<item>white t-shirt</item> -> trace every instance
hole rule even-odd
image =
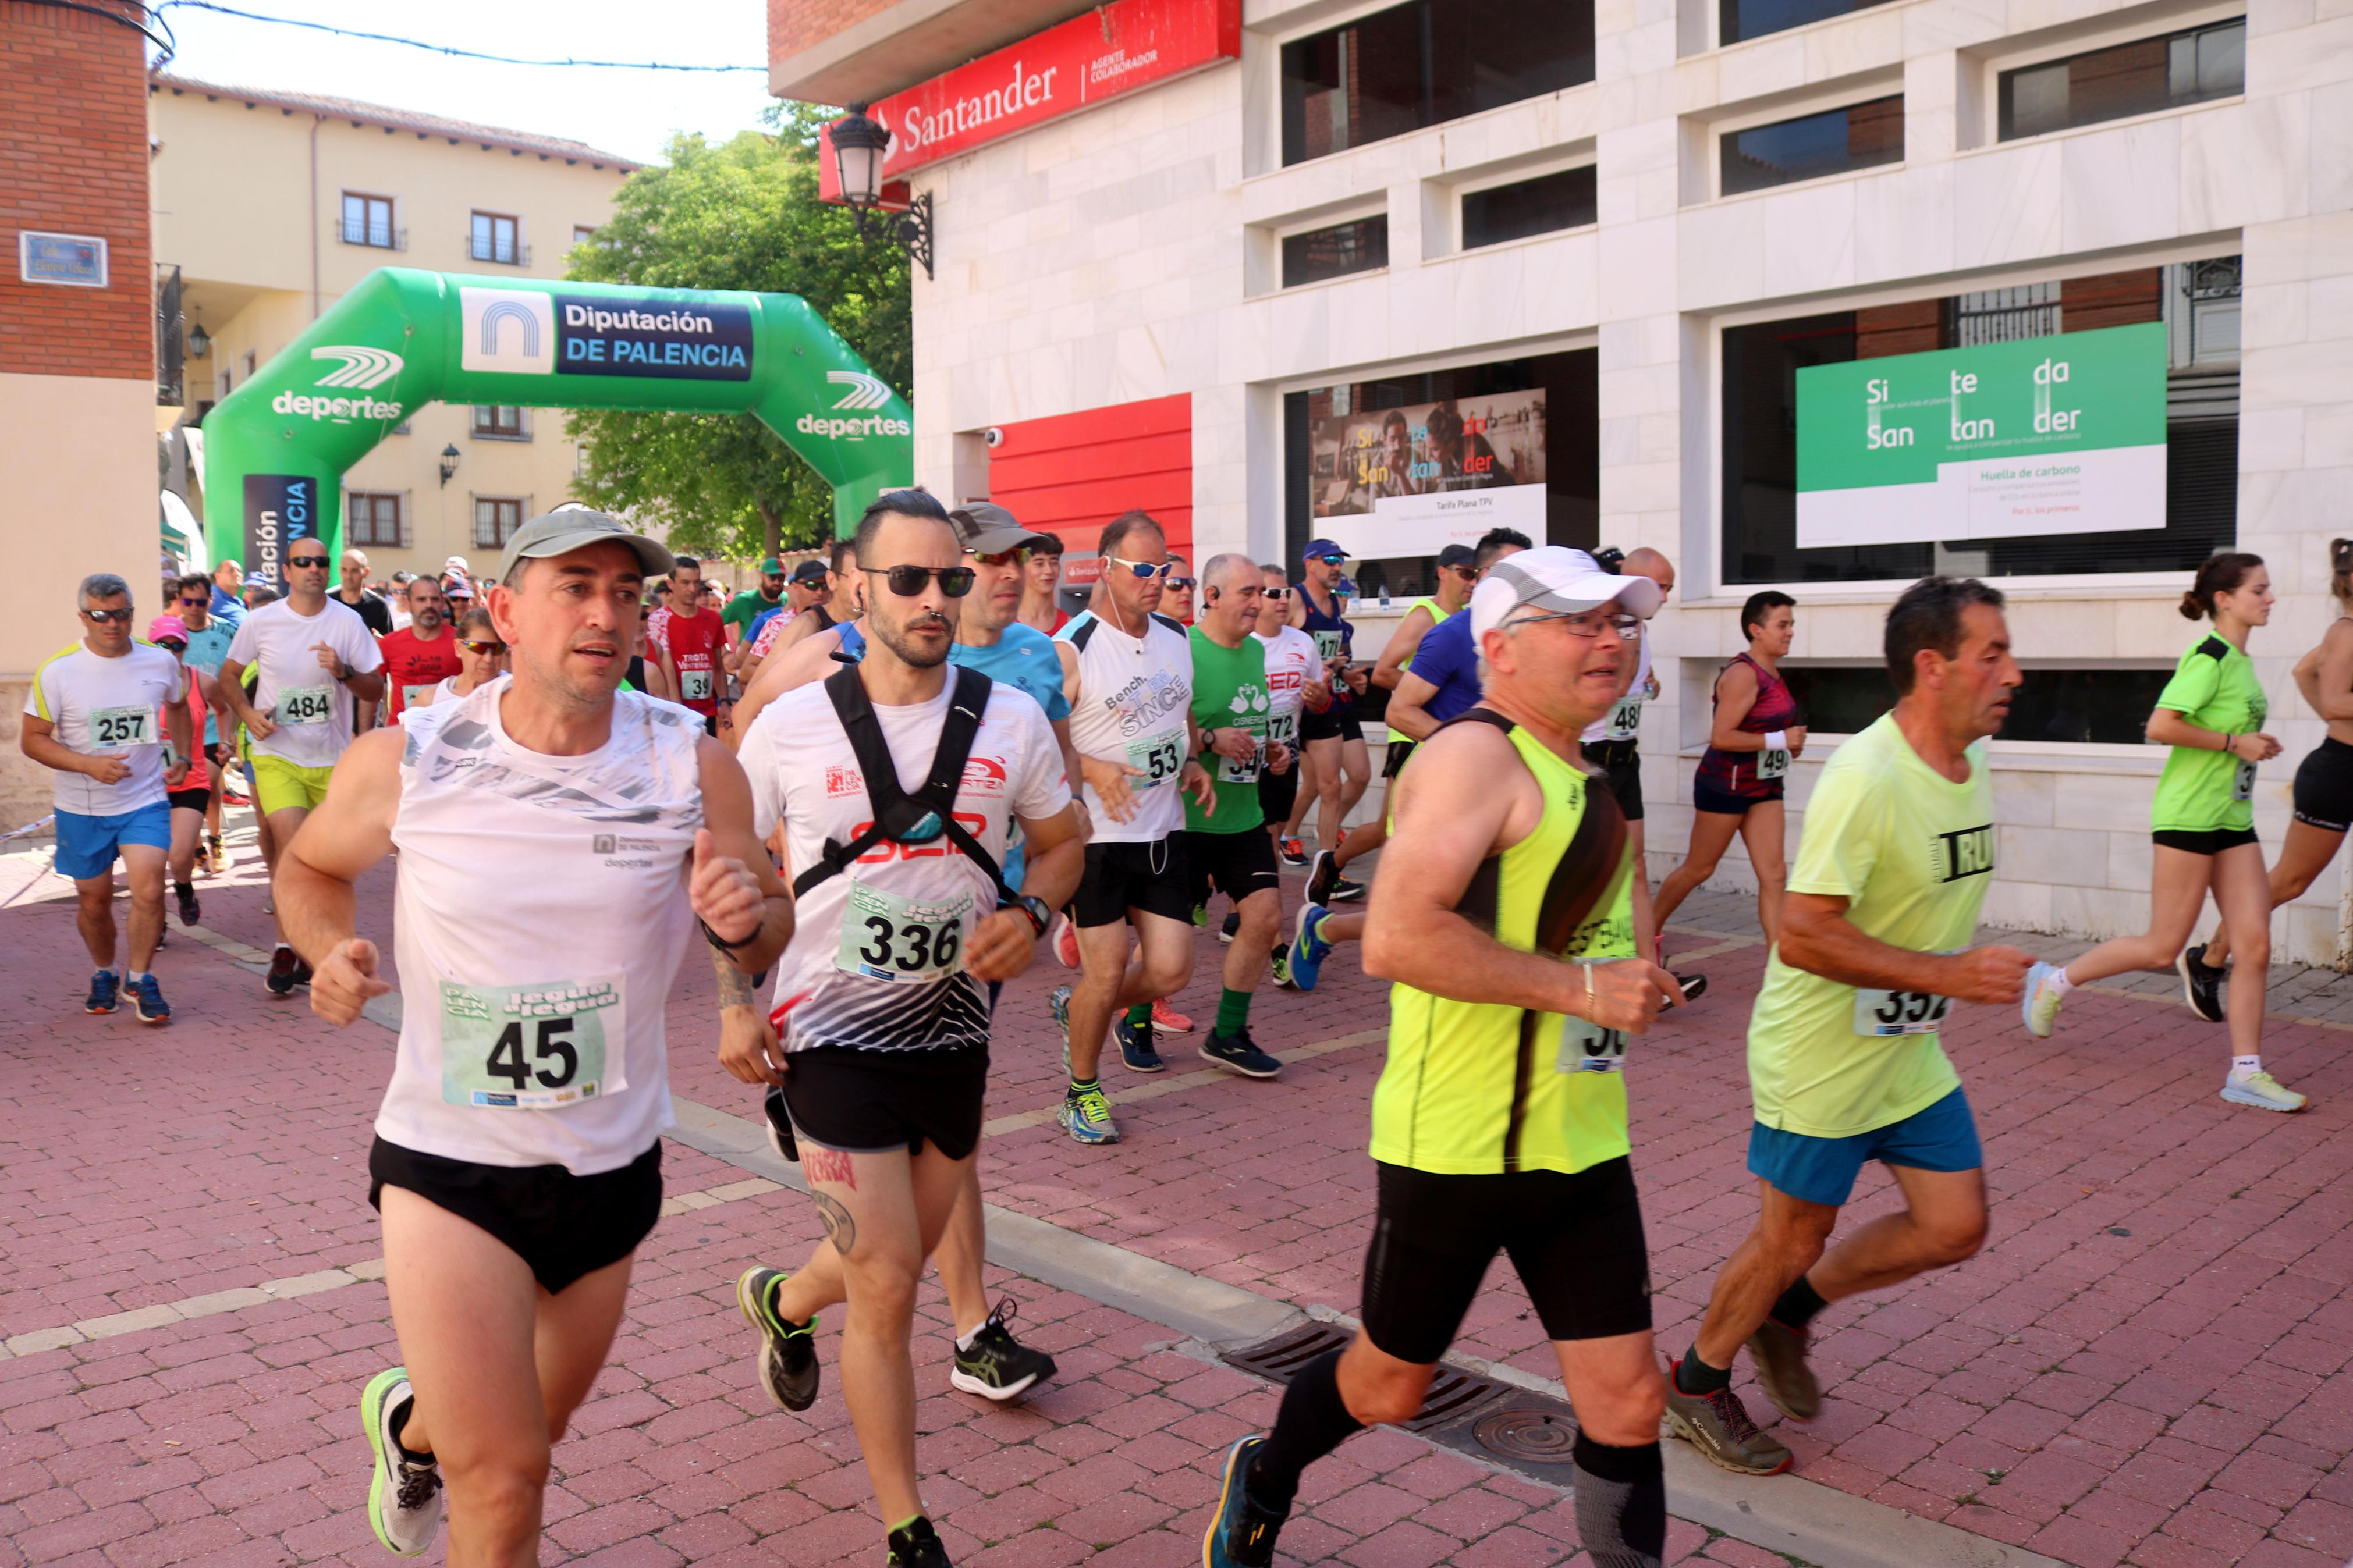
[[[168,651],[137,640],[119,658],[101,658],[79,641],[41,665],[28,689],[25,713],[49,721],[57,742],[78,753],[119,757],[131,770],[121,781],[108,785],[79,773],[52,772],[54,809],[80,816],[120,816],[166,800],[163,756],[165,736],[160,708],[184,695],[186,682],[180,662]]]
[[[1640,626],[1638,662],[1635,678],[1624,695],[1604,715],[1588,725],[1580,736],[1583,743],[1631,741],[1638,738],[1641,713],[1652,667],[1651,654],[1652,626],[1647,620]]]
[[[1322,672],[1322,664],[1313,637],[1297,628],[1283,625],[1273,637],[1254,632],[1265,648],[1267,680],[1271,700],[1268,738],[1297,748],[1304,686]]]
[[[227,660],[259,667],[252,705],[278,726],[271,735],[251,740],[252,753],[278,757],[302,767],[332,767],[350,742],[353,730],[353,701],[349,689],[321,664],[314,646],[324,642],[350,671],[366,675],[382,668],[381,653],[373,635],[358,614],[330,595],[317,616],[298,614],[290,599],[279,600],[248,614],[232,641]]]
[[[962,953],[976,923],[997,908],[996,887],[944,835],[925,845],[879,843],[854,865],[812,889],[797,902],[794,935],[780,961],[772,1006],[783,1014],[780,1034],[786,1052],[827,1046],[893,1051],[985,1045],[990,1037],[987,988],[962,967]],[[764,708],[744,740],[738,757],[753,784],[755,828],[764,839],[784,820],[792,877],[818,863],[827,839],[847,844],[872,821],[871,807],[852,745],[820,681],[787,692]],[[1051,817],[1070,803],[1060,752],[1044,712],[1030,696],[1001,681],[993,685],[957,796],[956,820],[1002,865],[1012,819]],[[903,790],[918,790],[928,775],[954,690],[953,670],[939,697],[923,704],[874,707]]]
[[[1186,816],[1179,777],[1189,752],[1187,717],[1192,699],[1193,656],[1187,631],[1172,618],[1155,613],[1147,619],[1142,637],[1129,636],[1089,610],[1070,621],[1055,637],[1078,649],[1080,693],[1068,721],[1074,748],[1083,756],[1124,762],[1142,773],[1128,780],[1135,809],[1131,821],[1116,822],[1091,785],[1083,789],[1095,842],[1154,843],[1185,827]]]

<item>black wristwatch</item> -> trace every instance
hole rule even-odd
[[[1204,728],[1200,732],[1205,753],[1214,754],[1216,751],[1214,737],[1217,731],[1215,727]]]
[[[721,937],[704,921],[698,915],[698,922],[708,943],[717,950],[732,953],[750,945],[758,938],[765,927],[765,921],[744,938],[732,942]]]
[[[1016,909],[1023,912],[1032,924],[1037,936],[1042,939],[1052,917],[1052,911],[1043,900],[1034,895],[1019,894],[998,905],[999,909]]]

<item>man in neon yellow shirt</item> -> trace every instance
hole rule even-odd
[[[1994,868],[1993,801],[1984,741],[2000,728],[2022,676],[2011,654],[2000,593],[1977,581],[1930,577],[1907,589],[1889,613],[1883,644],[1897,706],[1835,752],[1807,805],[1803,847],[1787,893],[1782,932],[1752,1017],[1747,1055],[1755,1107],[1748,1167],[1759,1179],[1760,1221],[1718,1277],[1700,1331],[1671,1378],[1667,1420],[1711,1462],[1741,1474],[1773,1475],[1792,1462],[1788,1447],[1755,1427],[1728,1380],[1745,1342],[1769,1400],[1789,1418],[1807,1421],[1820,1410],[1820,1389],[1805,1358],[1810,1321],[1828,1302],[1965,1260],[1982,1246],[1988,1223],[1981,1151],[1968,1102],[1936,1033],[1955,1001],[2016,1005],[2031,957],[2010,947],[1968,948]],[[1908,1206],[1862,1226],[1825,1256],[1825,1245],[1863,1163],[1875,1159],[1889,1166]]]

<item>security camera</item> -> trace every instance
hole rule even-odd
[[[986,445],[992,448],[1001,446],[1005,439],[1005,433],[1000,427],[987,427],[983,434]]]

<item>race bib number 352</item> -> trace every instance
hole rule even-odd
[[[625,1038],[624,977],[617,975],[514,987],[472,987],[444,981],[441,986],[443,1098],[446,1102],[487,1109],[562,1110],[626,1089],[625,1077],[607,1070],[613,1049]]]
[[[1857,988],[1852,1029],[1857,1036],[1891,1037],[1934,1032],[1941,1026],[1952,1007],[1952,999],[1935,994]]]

